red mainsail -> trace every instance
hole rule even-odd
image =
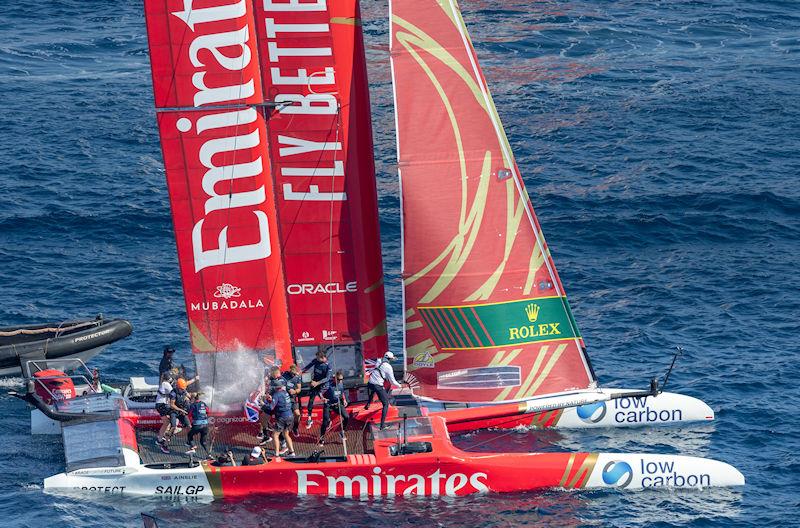
[[[256,2],[256,28],[265,98],[272,104],[267,125],[279,220],[293,343],[304,359],[319,346],[354,347],[357,356],[359,342],[365,358],[381,356],[387,348],[386,326],[369,101],[365,60],[357,0],[281,1]]]
[[[292,362],[278,225],[269,160],[265,117],[258,105],[264,102],[258,63],[254,13],[250,0],[145,0],[145,6],[156,107],[193,352],[275,351],[278,359]],[[217,366],[212,354],[197,355],[198,369],[214,369],[204,381],[216,383]]]
[[[588,388],[595,382],[566,296],[527,194],[455,0],[395,0],[391,2],[391,53],[397,126],[399,171],[402,193],[406,371],[417,396],[444,401],[489,402],[516,400]]]

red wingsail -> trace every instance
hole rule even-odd
[[[155,100],[193,351],[197,353],[241,351],[276,352],[277,358],[290,363],[291,357],[279,232],[269,160],[265,117],[258,105],[264,102],[257,53],[253,8],[249,0],[145,0],[145,4]],[[205,354],[196,355],[200,373],[212,376],[204,380],[216,386],[218,361]],[[214,369],[211,374],[202,372],[203,368]]]
[[[357,0],[280,1],[256,2],[256,23],[265,98],[274,105],[269,117],[268,132],[280,224],[293,343],[304,357],[320,346],[352,347],[357,357],[359,343],[365,359],[379,357],[387,348],[387,343],[370,114],[365,60]]]

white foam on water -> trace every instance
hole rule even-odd
[[[24,379],[20,377],[5,377],[0,379],[0,388],[9,389],[22,387],[24,384]]]

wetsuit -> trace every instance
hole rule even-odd
[[[336,412],[342,418],[343,429],[346,428],[349,420],[349,415],[344,404],[344,387],[342,382],[329,384],[322,394],[323,406],[323,418],[321,427],[320,440],[324,436],[331,421],[330,411]]]
[[[292,405],[293,409],[299,409],[300,401],[300,397],[299,393],[293,395],[292,392],[301,386],[302,380],[301,375],[297,374],[298,375],[293,374],[291,371],[287,371],[281,374],[286,383],[286,388],[292,400]]]
[[[170,394],[170,400],[174,402],[175,406],[185,411],[187,411],[189,407],[189,396],[187,390],[182,390],[175,388]],[[171,426],[175,428],[179,421],[183,427],[189,427],[190,425],[187,415],[171,408],[169,414]]]
[[[208,431],[208,409],[206,404],[201,401],[196,401],[189,406],[189,416],[191,419],[191,428],[188,433],[187,444],[193,448],[193,439],[197,434],[200,438],[200,445],[208,452],[208,448],[206,442]]]
[[[304,373],[313,368],[312,381],[319,383],[315,386],[312,386],[309,391],[308,398],[307,411],[310,420],[314,399],[322,394],[322,393],[327,387],[331,377],[331,369],[327,362],[322,362],[315,358],[301,371]]]

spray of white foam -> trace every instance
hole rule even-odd
[[[0,378],[0,388],[7,389],[13,389],[22,387],[24,384],[24,379],[20,377],[8,377],[6,378]]]
[[[271,359],[275,356],[274,351],[257,351],[240,347],[230,352],[217,352],[210,354],[196,354],[195,359],[204,400],[215,410],[222,411],[240,409],[250,393],[262,387],[265,367],[268,363],[263,358]]]

